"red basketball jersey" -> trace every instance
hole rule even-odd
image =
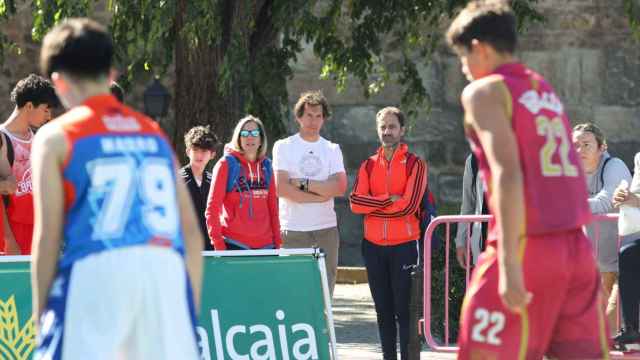
[[[589,222],[591,215],[587,200],[588,194],[582,166],[572,144],[570,132],[570,125],[562,104],[551,86],[538,74],[518,62],[499,66],[490,76],[499,76],[505,87],[506,104],[518,145],[519,155],[523,176],[523,183],[526,217],[526,235],[538,235],[577,228]],[[473,129],[466,130],[486,184],[491,185],[491,172],[483,150]],[[492,192],[491,186],[486,186],[490,197]]]
[[[13,194],[9,195],[10,200],[7,209],[8,219],[11,223],[30,224],[34,224],[34,215],[32,191],[31,166],[30,159],[33,134],[31,131],[28,139],[21,139],[16,137],[8,131],[3,130],[9,137],[11,141],[14,153],[14,159],[12,167],[12,171],[17,183],[17,191]]]

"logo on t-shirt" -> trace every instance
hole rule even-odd
[[[30,142],[16,141],[12,141],[15,154],[14,162],[12,168],[13,175],[15,176],[17,184],[17,188],[15,196],[18,197],[31,193],[32,189],[32,174],[30,160],[30,148],[31,144]]]
[[[300,172],[303,176],[308,178],[312,178],[320,174],[322,170],[322,162],[319,157],[314,154],[310,153],[302,156],[300,160],[299,166]]]
[[[17,181],[17,185],[16,196],[21,196],[32,192],[32,178],[31,174],[32,174],[31,168],[29,168],[23,173],[22,178]]]

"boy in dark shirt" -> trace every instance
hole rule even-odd
[[[208,235],[204,213],[206,208],[208,195],[211,183],[212,173],[205,169],[210,160],[214,158],[216,154],[215,150],[217,142],[215,136],[208,127],[201,126],[197,126],[190,129],[185,135],[185,141],[186,153],[189,159],[189,163],[180,169],[180,174],[188,188],[199,220],[202,233],[205,240],[204,250],[214,250]]]

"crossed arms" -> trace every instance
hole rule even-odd
[[[276,187],[278,197],[282,197],[295,202],[302,203],[313,203],[326,202],[332,198],[344,195],[347,187],[347,178],[345,172],[339,172],[331,175],[328,179],[323,181],[309,180],[308,185],[308,191],[304,191],[300,189],[301,182],[306,182],[306,179],[290,178],[288,172],[284,170],[278,170],[276,174]]]
[[[357,179],[350,197],[351,211],[357,214],[367,214],[383,218],[402,217],[417,211],[426,188],[427,182],[427,168],[424,162],[421,160],[416,162],[408,179],[407,180],[403,194],[399,195],[384,194],[380,195],[371,195],[370,182],[369,175],[366,169],[366,160],[361,166],[359,170]]]

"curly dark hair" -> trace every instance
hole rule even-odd
[[[186,149],[193,148],[198,148],[206,150],[214,151],[218,143],[217,139],[215,135],[211,130],[209,126],[195,126],[186,133],[184,138],[185,144]]]
[[[13,89],[10,96],[11,102],[19,108],[22,108],[26,103],[30,102],[36,107],[42,104],[47,104],[51,107],[56,107],[58,104],[58,100],[52,85],[47,79],[35,74],[30,74],[25,78],[20,80]]]
[[[302,93],[294,107],[294,114],[300,119],[304,114],[305,109],[305,105],[314,106],[321,105],[323,110],[323,116],[326,121],[331,115],[330,107],[327,100],[322,91],[319,90],[315,91],[307,91]]]

